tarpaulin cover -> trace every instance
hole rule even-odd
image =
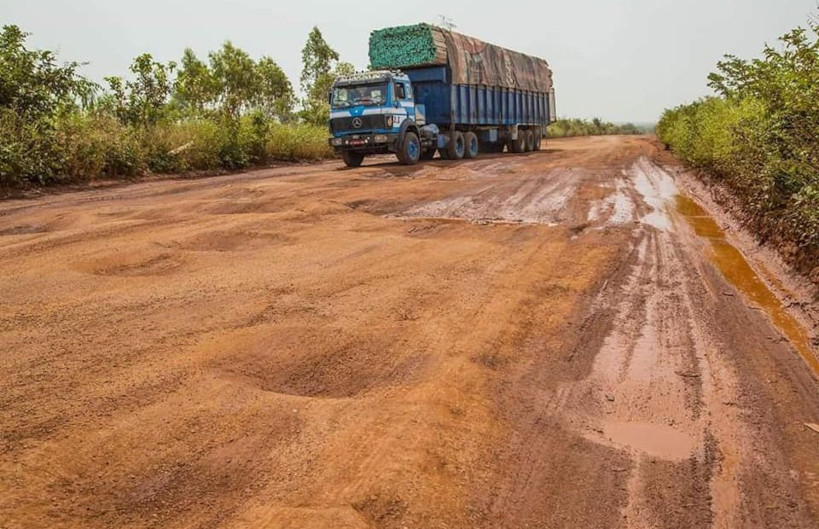
[[[549,92],[552,87],[552,74],[547,62],[541,59],[499,47],[465,35],[426,24],[402,26],[374,31],[371,35],[369,55],[372,67],[394,69],[438,65],[449,65],[453,83],[461,84],[493,86],[538,92]]]

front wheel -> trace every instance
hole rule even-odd
[[[347,151],[343,151],[342,158],[346,166],[350,168],[355,168],[360,167],[364,159],[364,154],[355,152]]]
[[[398,153],[398,158],[401,163],[407,165],[414,165],[419,161],[421,154],[421,145],[418,136],[413,132],[406,132],[401,148]]]

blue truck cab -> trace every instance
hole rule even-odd
[[[331,115],[330,120],[331,146],[341,155],[348,166],[355,167],[360,165],[366,155],[373,154],[396,153],[400,161],[410,164],[415,163],[426,153],[430,152],[438,132],[436,127],[426,127],[423,105],[417,105],[414,99],[413,87],[409,76],[399,71],[389,71],[384,70],[358,73],[335,79],[330,96]]]

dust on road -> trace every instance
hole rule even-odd
[[[433,162],[410,168],[384,162],[347,172],[336,163],[276,169],[202,180],[151,182],[0,203],[0,388],[0,527],[430,528],[520,527],[815,527],[819,521],[819,436],[803,424],[819,422],[819,397],[807,335],[741,256],[727,269],[715,248],[730,245],[723,232],[703,231],[707,212],[679,197],[672,160],[645,137],[555,140],[544,153],[489,156],[470,162]],[[739,267],[753,275],[748,285],[731,273]]]

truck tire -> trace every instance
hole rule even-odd
[[[464,135],[459,131],[455,131],[449,138],[446,149],[447,153],[447,159],[455,160],[459,160],[464,157],[465,145]]]
[[[348,151],[343,151],[342,158],[346,166],[350,168],[355,168],[360,167],[364,159],[364,154]]]
[[[400,162],[405,165],[414,165],[419,161],[421,154],[421,147],[419,137],[413,132],[407,132],[404,137],[400,150],[398,151],[397,156]]]
[[[526,148],[526,132],[523,130],[519,130],[517,139],[511,140],[509,145],[511,149],[510,150],[515,153],[521,153],[525,152]]]
[[[540,151],[542,146],[542,137],[543,137],[541,128],[536,128],[534,131],[534,151]]]
[[[479,143],[477,135],[471,131],[464,134],[465,149],[464,154],[464,158],[470,159],[474,159],[478,157],[479,151]]]

